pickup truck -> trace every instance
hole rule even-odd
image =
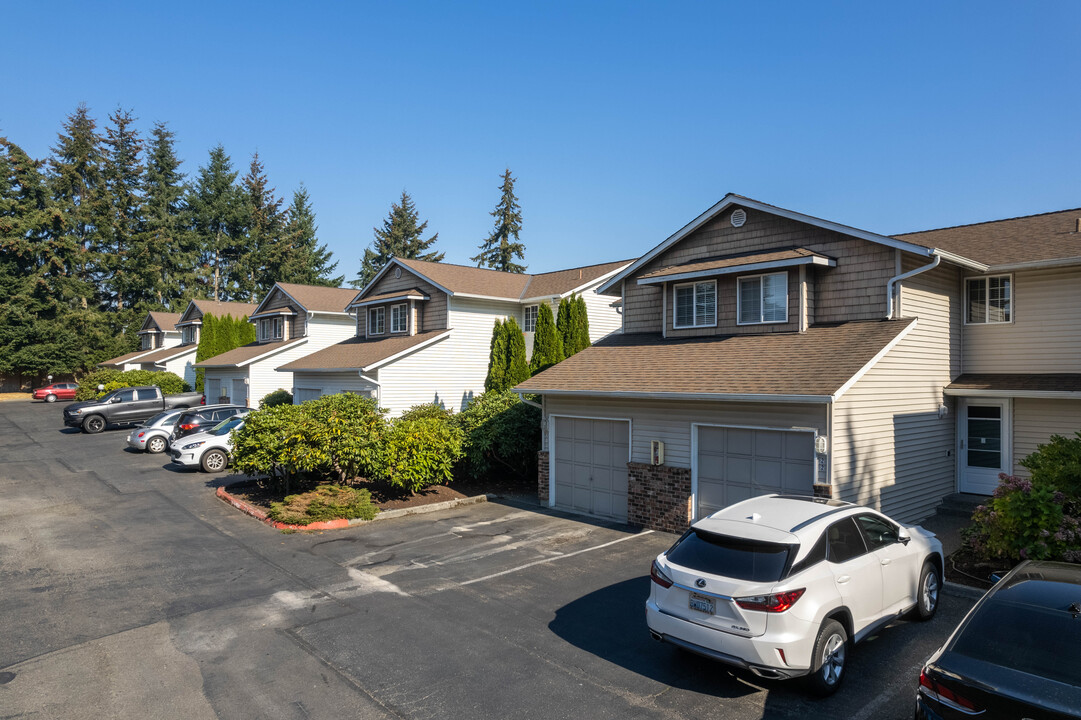
[[[157,386],[119,388],[96,400],[73,403],[64,408],[64,425],[81,428],[85,433],[100,433],[109,425],[130,425],[140,423],[166,410],[198,406],[206,403],[202,393],[196,392],[164,396]]]

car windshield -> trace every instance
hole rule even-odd
[[[243,423],[243,419],[239,417],[231,417],[221,422],[209,431],[212,435],[218,436],[227,434]]]
[[[1081,644],[1081,620],[1064,609],[1050,609],[1029,604],[993,599],[974,615],[954,644],[953,651],[964,656],[1076,686],[1081,686],[1081,663],[1069,661]]]
[[[691,529],[667,554],[668,559],[675,564],[696,571],[740,580],[758,582],[773,582],[781,578],[788,561],[792,545],[762,542],[711,533],[700,529]]]

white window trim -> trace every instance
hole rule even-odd
[[[531,305],[526,305],[523,312],[523,332],[535,332],[536,322],[539,316],[539,304],[533,304]],[[529,312],[532,308],[535,312],[533,320],[533,327],[529,329]]]
[[[718,294],[718,284],[716,280],[709,280],[675,284],[672,286],[672,325],[673,329],[688,329],[715,328],[718,324],[719,307]],[[714,288],[714,321],[710,324],[703,324],[677,325],[678,312],[677,297],[678,288],[691,286],[693,288],[701,284],[712,284]],[[697,303],[693,300],[692,307],[692,324],[696,318]]]
[[[1015,284],[1013,272],[989,275],[969,276],[964,277],[963,296],[963,317],[964,325],[979,326],[1010,325],[1014,323],[1016,314],[1015,293]],[[1006,321],[994,321],[972,322],[968,321],[969,309],[969,282],[973,280],[984,280],[985,295],[989,292],[988,281],[992,278],[1008,278],[1010,291],[1009,297],[1010,319]]]
[[[376,307],[369,309],[368,321],[366,329],[366,334],[369,336],[385,335],[386,329],[385,307]],[[382,316],[383,323],[383,329],[378,332],[374,330],[375,324],[372,322],[373,316]]]
[[[788,271],[741,276],[736,279],[736,322],[737,326],[785,324],[789,322],[789,286]],[[746,322],[742,321],[740,284],[745,280],[762,278],[779,275],[785,277],[785,300],[784,304],[785,314],[784,320],[763,320]],[[760,282],[760,318],[764,310],[764,282]]]
[[[408,306],[405,302],[400,304],[395,304],[390,306],[390,323],[389,332],[395,334],[401,334],[408,333],[409,325]],[[402,322],[402,327],[396,330],[394,322],[396,309]]]

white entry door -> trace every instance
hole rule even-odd
[[[1011,472],[1010,407],[1008,400],[981,400],[972,399],[963,401],[958,425],[959,443],[959,492],[990,495],[999,483],[999,474]]]

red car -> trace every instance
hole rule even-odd
[[[58,382],[33,390],[32,397],[35,400],[43,400],[49,403],[55,402],[57,400],[74,400],[76,392],[78,388],[78,384],[73,382]]]

